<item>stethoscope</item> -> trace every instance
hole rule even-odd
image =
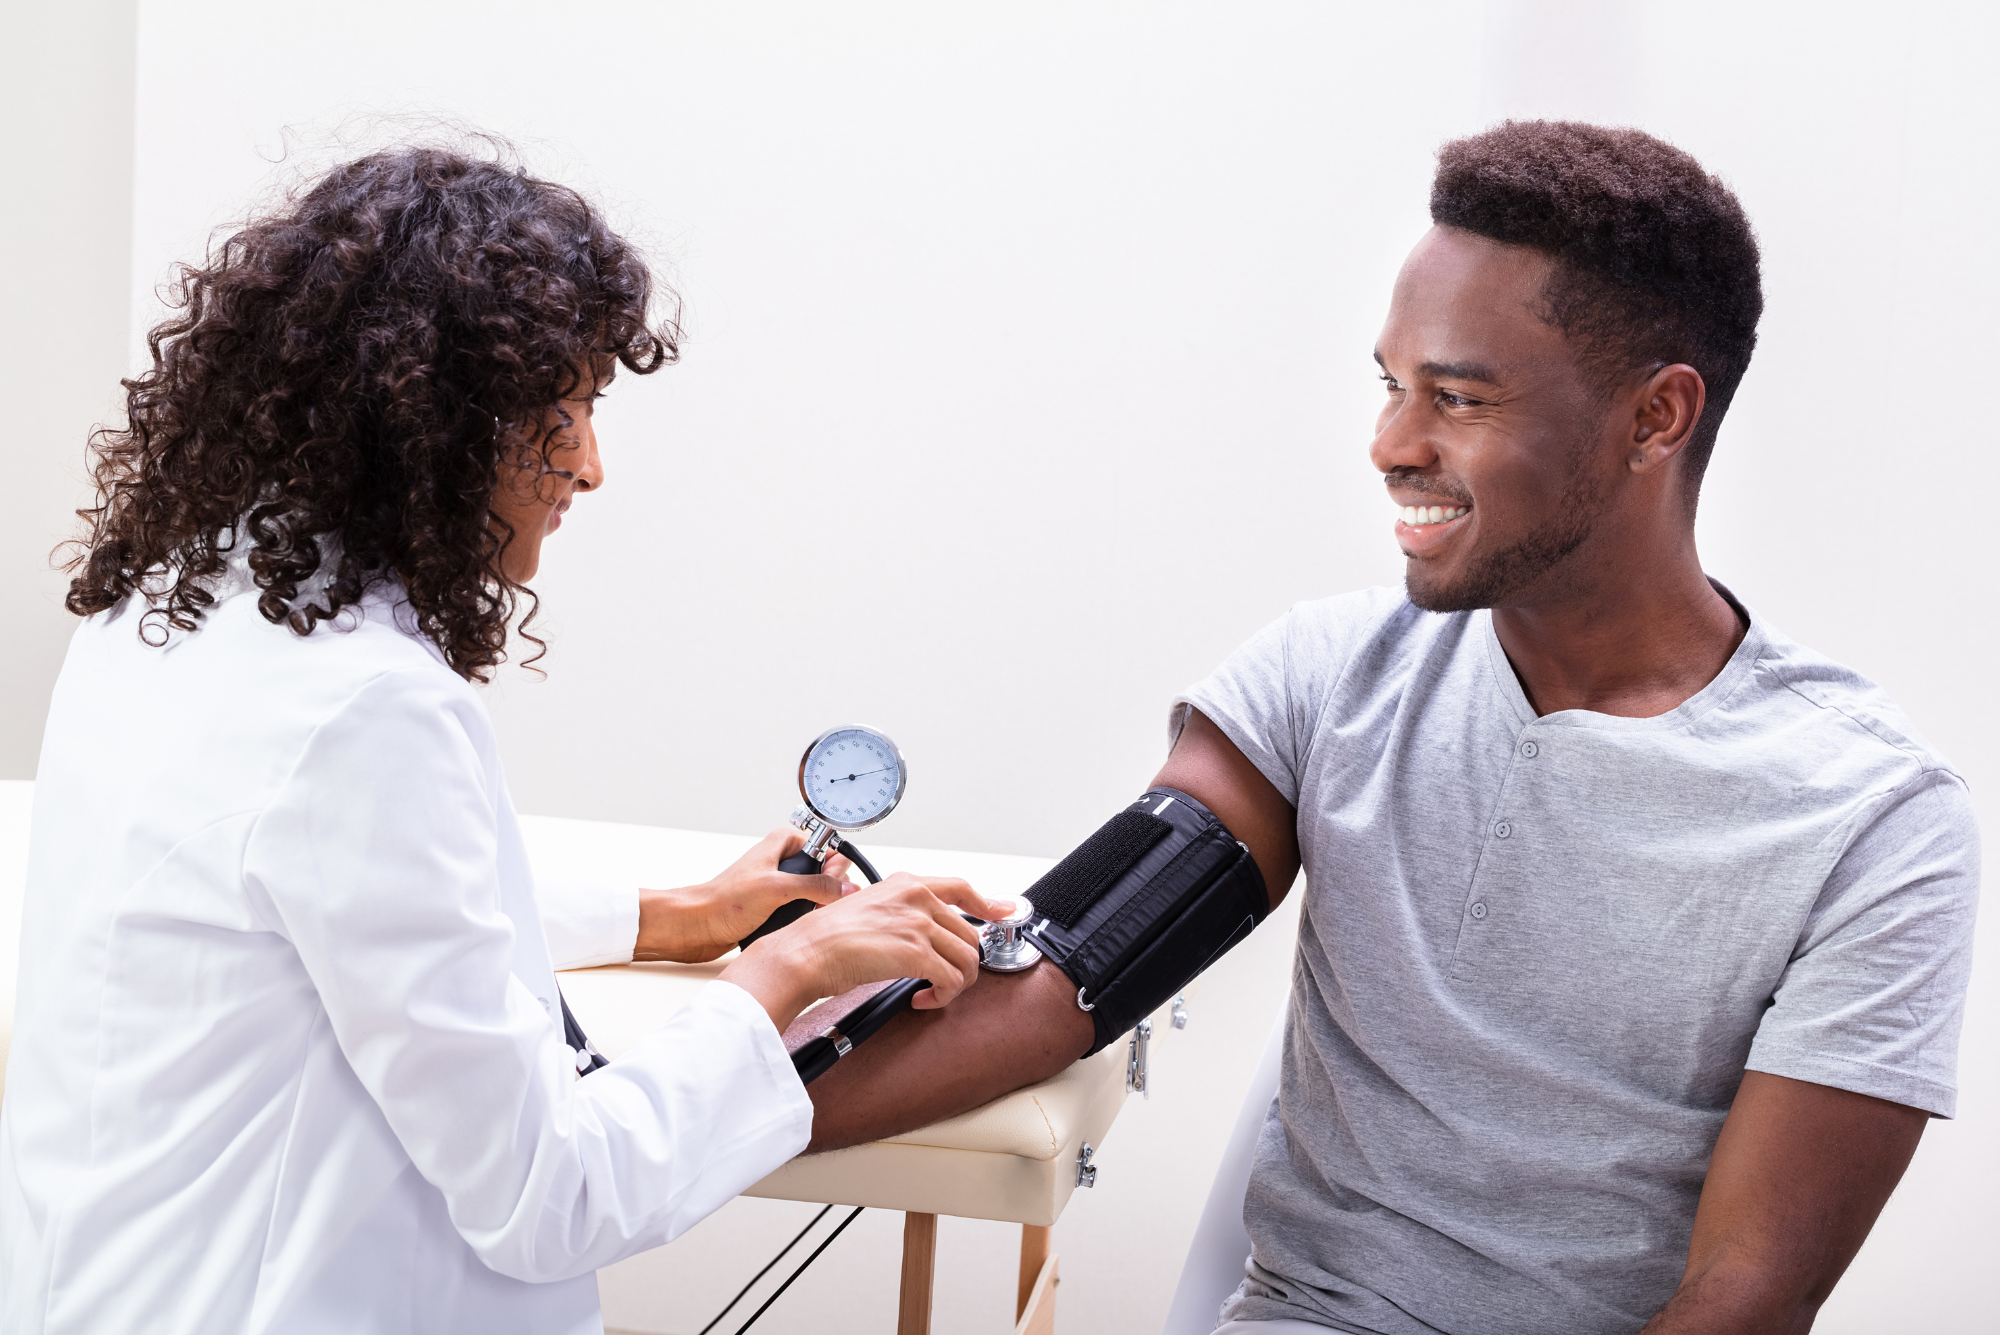
[[[884,732],[860,725],[846,725],[824,731],[806,747],[797,769],[801,803],[792,814],[792,823],[808,835],[803,848],[779,863],[781,871],[809,874],[821,872],[825,859],[836,853],[848,858],[873,884],[883,878],[849,838],[851,832],[877,824],[895,810],[907,785],[907,766],[900,748]],[[810,1083],[875,1034],[929,985],[929,980],[905,978],[891,982],[792,1054],[801,1082]],[[1006,973],[1029,968],[1041,954],[1022,934],[1034,911],[1026,900],[1017,900],[1015,912],[997,923],[968,917],[981,928],[981,966]],[[809,899],[789,902],[741,943],[746,948],[763,935],[791,923],[815,907]]]
[[[848,836],[879,823],[895,810],[907,786],[907,766],[899,746],[883,732],[859,724],[826,729],[804,749],[797,773],[801,802],[789,819],[807,836],[802,849],[779,862],[779,870],[795,874],[819,874],[829,856],[844,856],[873,884],[883,876]],[[906,978],[891,982],[792,1054],[801,1082],[810,1083],[875,1034],[929,985],[928,980]],[[1014,913],[993,922],[963,915],[980,929],[981,967],[996,972],[1017,972],[1032,967],[1042,955],[1025,933],[1035,911],[1027,899],[1016,898]],[[575,1054],[580,1076],[608,1065],[577,1023],[565,1000],[562,1009],[566,1042]],[[742,949],[794,922],[816,907],[812,900],[798,898],[783,905],[738,944]]]
[[[873,884],[883,877],[847,835],[878,823],[896,809],[906,785],[907,768],[900,750],[886,734],[857,724],[826,730],[806,748],[797,770],[801,800],[790,821],[807,835],[803,848],[779,862],[779,869],[793,874],[819,874],[829,856],[843,855]],[[922,979],[901,979],[890,983],[792,1054],[801,1082],[810,1083],[882,1028],[930,983]],[[1015,910],[1004,919],[988,921],[962,915],[980,928],[981,968],[999,972],[1017,972],[1034,966],[1042,952],[1025,935],[1036,911],[1027,899],[1016,897]],[[862,1211],[857,1206],[737,1330],[743,1335]],[[576,1054],[580,1076],[609,1064],[587,1039],[564,1000],[562,1007],[566,1040]],[[829,1204],[738,1292],[702,1332],[706,1335],[834,1208]],[[810,899],[788,901],[738,944],[744,949],[816,908]]]

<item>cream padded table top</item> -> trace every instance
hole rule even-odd
[[[1075,1187],[1077,1154],[1084,1142],[1099,1145],[1125,1099],[1125,1044],[1115,1044],[1050,1079],[953,1118],[884,1141],[795,1160],[750,1189],[752,1196],[857,1205],[1043,1225],[1054,1224]],[[568,869],[651,885],[688,884],[706,880],[755,842],[752,838],[548,818],[522,818],[537,866]],[[661,1021],[722,968],[720,963],[698,966],[639,964],[563,973],[560,982],[577,1018],[600,1049],[613,1058]],[[908,849],[870,844],[864,850],[884,875],[897,870],[958,874],[994,897],[1024,891],[1050,864],[1049,859]]]

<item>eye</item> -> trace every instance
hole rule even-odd
[[[1384,372],[1377,377],[1385,383],[1386,388],[1390,392],[1395,392],[1400,391],[1402,387],[1391,374]]]
[[[1460,395],[1447,391],[1440,390],[1439,395],[1440,400],[1448,406],[1455,407],[1471,406],[1475,401]]]

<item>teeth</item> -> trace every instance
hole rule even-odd
[[[1468,507],[1414,506],[1401,507],[1400,518],[1404,524],[1410,526],[1447,522],[1463,516],[1467,511]]]

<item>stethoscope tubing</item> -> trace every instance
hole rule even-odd
[[[916,994],[931,985],[927,980],[906,978],[889,983],[824,1033],[812,1039],[793,1054],[793,1062],[802,1082],[808,1084],[833,1068],[844,1055],[876,1033],[896,1015],[908,1007]],[[860,850],[845,839],[839,839],[829,849],[845,856],[873,883],[880,883],[881,875]]]

